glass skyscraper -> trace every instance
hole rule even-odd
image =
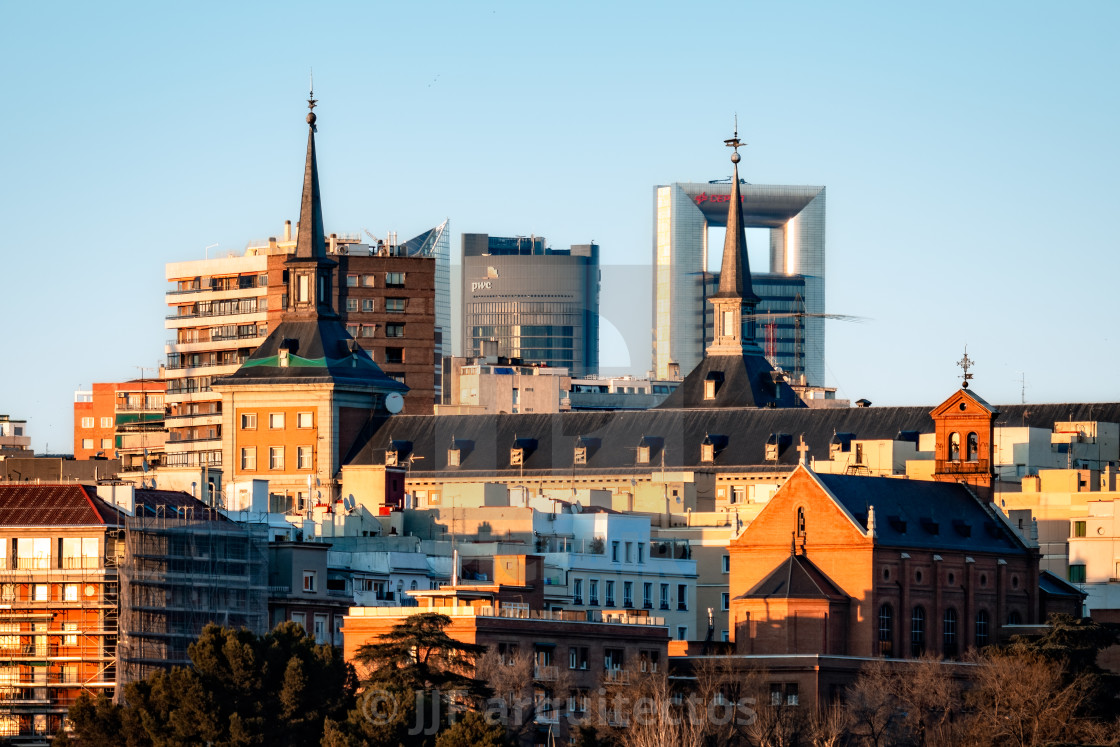
[[[820,186],[778,186],[741,183],[744,221],[749,228],[768,228],[770,239],[770,272],[752,272],[754,292],[762,299],[755,312],[756,341],[772,363],[792,376],[804,374],[811,385],[824,385],[825,211],[825,188]],[[719,272],[708,272],[708,227],[726,225],[731,183],[675,183],[654,187],[653,370],[657,379],[686,374],[698,364],[711,337],[711,305],[706,301],[719,285]]]
[[[542,237],[494,237],[483,234],[462,234],[463,355],[470,357],[484,355],[484,343],[492,342],[497,356],[521,359],[525,364],[537,363],[568,368],[573,377],[598,373],[599,293],[599,248],[597,244],[576,245],[564,250],[549,248]]]

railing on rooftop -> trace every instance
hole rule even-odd
[[[665,627],[664,617],[657,617],[633,614],[621,611],[581,610],[533,610],[507,605],[498,607],[488,606],[475,607],[465,606],[446,606],[424,607],[423,611],[446,615],[450,617],[484,617],[575,622],[586,622]],[[348,615],[356,617],[391,617],[401,615],[394,607],[352,607]]]

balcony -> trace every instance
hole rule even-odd
[[[935,472],[943,474],[965,474],[988,473],[990,468],[990,460],[959,461],[941,460],[936,460]]]
[[[186,313],[169,314],[165,318],[170,321],[215,317],[236,316],[250,314],[262,313],[267,311],[266,299],[251,298],[238,301],[203,303],[199,303],[198,308]],[[179,307],[183,309],[188,307]]]
[[[555,666],[543,665],[545,666],[534,666],[534,679],[540,681],[547,682],[556,681],[558,678],[558,668]]]

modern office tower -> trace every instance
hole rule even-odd
[[[244,254],[167,264],[166,279],[173,284],[166,297],[170,312],[165,325],[172,334],[166,345],[167,362],[160,372],[167,385],[168,431],[165,465],[173,467],[218,467],[221,463],[221,398],[209,389],[212,380],[232,373],[252,354],[278,322],[286,304],[285,261],[295,250],[298,234],[287,221],[280,239],[251,241]],[[335,308],[349,331],[389,375],[411,387],[405,402],[405,413],[430,413],[440,391],[440,356],[450,353],[450,271],[448,221],[398,245],[394,234],[370,244],[361,243],[357,234],[328,236],[328,251],[338,263],[333,286]]]
[[[774,366],[781,368],[796,381],[804,373],[809,384],[820,386],[824,381],[825,219],[825,187],[754,185],[741,182],[743,217],[747,228],[766,228],[770,234],[769,273],[753,273],[753,288],[760,300],[755,312],[755,340]],[[719,288],[719,273],[708,272],[708,227],[726,226],[731,183],[675,183],[654,187],[653,372],[658,379],[684,375],[698,364],[711,340],[712,327],[710,298]]]
[[[493,237],[486,234],[462,234],[462,240],[463,356],[470,357],[493,355],[519,360],[525,364],[542,363],[548,366],[567,368],[574,377],[598,372],[599,247],[595,244],[576,245],[564,250],[549,248],[543,237]]]

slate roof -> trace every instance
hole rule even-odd
[[[816,478],[855,519],[862,531],[867,532],[869,507],[874,507],[876,546],[1019,554],[1028,552],[1025,543],[988,505],[981,502],[964,484],[855,475],[815,474]]]
[[[847,601],[850,597],[842,591],[806,557],[792,554],[750,590],[737,598],[744,599],[753,598],[772,599],[826,599],[836,601]]]
[[[1076,586],[1063,579],[1049,570],[1042,570],[1039,576],[1039,586],[1042,593],[1049,596],[1078,598],[1084,600],[1088,595]]]
[[[183,491],[148,489],[137,489],[135,493],[135,515],[140,516],[194,519],[200,521],[214,521],[222,523],[233,523],[217,511],[209,508],[206,504]]]
[[[575,465],[575,475],[619,473],[658,469],[663,455],[666,469],[710,469],[765,470],[784,467],[791,470],[798,462],[797,442],[802,433],[810,448],[809,457],[826,458],[833,433],[851,433],[855,439],[893,439],[902,431],[933,433],[932,407],[874,407],[830,409],[657,409],[634,411],[499,415],[401,415],[372,418],[343,464],[382,464],[390,439],[410,441],[412,453],[420,458],[411,465],[412,476],[519,475],[520,469],[509,466],[509,453],[515,437],[536,439],[538,447],[525,456],[524,475],[572,472],[576,439],[581,436],[592,442],[587,448],[587,465]],[[1051,427],[1055,421],[1071,419],[1120,422],[1120,403],[1003,405],[997,425]],[[700,445],[707,434],[722,434],[729,440],[711,464],[700,462]],[[765,461],[765,444],[772,434],[789,434],[791,445],[782,450],[776,463]],[[644,436],[650,443],[650,464],[636,465],[636,449]],[[453,436],[460,445],[461,467],[448,467],[447,455]]]
[[[111,506],[98,498],[81,485],[44,485],[16,484],[12,485],[0,485],[0,526],[16,527],[118,525],[119,513]]]
[[[752,407],[805,408],[805,404],[785,381],[779,380],[776,384],[772,374],[776,371],[759,351],[738,356],[705,356],[680,384],[656,409],[703,408],[745,408]],[[705,381],[714,376],[719,378],[714,399],[708,400],[704,398]]]
[[[388,391],[408,392],[407,386],[388,377],[365,351],[353,339],[337,319],[284,320],[234,373],[213,383],[220,385],[246,385],[292,383],[334,383],[369,386]],[[288,349],[289,366],[284,367],[279,365],[282,345]]]

